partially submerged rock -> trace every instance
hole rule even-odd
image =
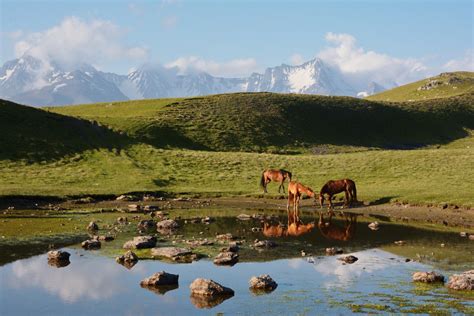
[[[179,275],[171,274],[164,271],[159,272],[155,273],[154,274],[147,278],[143,279],[140,283],[140,285],[145,286],[161,286],[178,285],[178,281]]]
[[[190,286],[191,294],[197,296],[213,297],[218,296],[227,296],[225,295],[233,296],[234,292],[232,289],[225,287],[214,281],[210,279],[197,278],[192,282]]]
[[[413,273],[412,277],[413,281],[417,282],[430,283],[440,282],[444,282],[445,278],[444,276],[433,271],[429,272],[424,272],[421,271]]]
[[[133,252],[130,250],[128,250],[124,255],[117,257],[116,258],[116,262],[117,262],[124,265],[133,267],[139,259],[137,255]]]
[[[263,275],[261,275],[257,277],[256,276],[252,277],[249,281],[250,289],[257,292],[263,291],[264,292],[270,292],[277,288],[278,284],[267,274]]]
[[[81,244],[82,248],[86,249],[87,250],[97,249],[101,248],[101,242],[97,239],[92,239],[84,241]]]
[[[69,261],[70,255],[70,253],[60,250],[52,250],[47,253],[48,257],[48,260],[54,261],[52,260],[61,261],[65,261],[65,260]]]
[[[336,248],[332,247],[330,248],[326,248],[325,251],[327,255],[343,254],[343,250],[339,248]]]
[[[371,223],[368,226],[371,230],[376,231],[379,229],[379,223],[376,221]]]
[[[252,245],[256,248],[271,248],[276,247],[276,243],[272,241],[268,240],[255,240],[254,245]]]
[[[467,290],[471,291],[474,290],[474,270],[470,270],[459,274],[455,274],[449,277],[449,279],[446,285],[449,288],[455,290]]]
[[[340,260],[346,263],[351,264],[357,261],[358,259],[358,258],[352,255],[348,255],[350,256],[339,257],[338,260]]]
[[[170,259],[174,261],[185,262],[192,262],[192,261],[197,259],[197,255],[193,253],[190,249],[185,248],[173,247],[158,247],[156,248],[152,248],[151,251],[151,255],[155,257],[160,257]]]
[[[95,231],[99,230],[99,228],[97,224],[93,221],[92,221],[88,224],[87,229],[87,230],[91,231]]]
[[[157,240],[156,237],[152,236],[138,236],[133,238],[133,240],[127,241],[123,246],[123,248],[128,249],[136,249],[153,248],[156,244]]]
[[[215,258],[213,262],[217,265],[231,265],[229,266],[235,265],[238,261],[239,256],[236,252],[226,251],[224,252],[220,252]]]

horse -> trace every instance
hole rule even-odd
[[[268,193],[267,190],[267,184],[272,181],[279,182],[280,182],[280,185],[278,191],[280,193],[281,188],[283,193],[284,191],[285,193],[284,182],[288,178],[290,182],[291,181],[292,175],[292,173],[288,171],[281,169],[278,170],[274,169],[267,169],[262,172],[262,174],[260,184],[263,189],[264,189],[264,193]]]
[[[325,222],[322,212],[320,212],[318,226],[321,233],[325,238],[333,240],[346,241],[352,239],[355,233],[357,222],[357,216],[354,214],[350,214],[348,218],[348,216],[344,216],[345,220],[345,226],[343,227],[338,226],[332,223],[332,213],[330,214],[328,222]]]
[[[298,182],[294,181],[290,181],[288,185],[288,199],[287,208],[288,218],[293,217],[292,220],[293,223],[300,223],[299,214],[299,203],[302,195],[304,194],[315,199],[316,197],[315,192],[310,188],[305,186]],[[293,205],[293,212],[290,217],[290,203],[294,204]]]
[[[344,206],[352,205],[353,202],[357,202],[357,193],[356,186],[354,181],[350,179],[343,179],[339,180],[331,180],[326,183],[321,189],[319,195],[319,200],[321,208],[323,208],[324,200],[324,194],[328,194],[329,209],[333,209],[332,200],[333,195],[337,194],[341,192],[345,192]]]

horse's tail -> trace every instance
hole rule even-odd
[[[353,182],[353,186],[352,190],[353,194],[353,198],[354,202],[358,202],[357,197],[357,191],[355,182]]]
[[[265,171],[263,171],[262,174],[260,182],[260,186],[263,188],[265,188]]]
[[[289,180],[290,181],[292,181],[292,173],[291,172],[287,172]]]

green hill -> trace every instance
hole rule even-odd
[[[95,122],[45,111],[31,107],[21,105],[0,99],[0,159],[23,159],[31,161],[45,160],[58,158],[87,150],[99,148],[111,148],[121,143],[126,143],[126,137],[122,136]]]
[[[279,152],[304,152],[321,145],[352,146],[387,148],[413,148],[431,144],[445,143],[466,136],[466,128],[474,129],[474,93],[443,99],[396,104],[371,101],[347,97],[328,97],[322,96],[266,93],[236,93],[181,99],[168,99],[135,101],[49,108],[50,111],[97,121],[117,131],[123,131],[138,141],[162,148],[183,148],[218,151]]]
[[[450,97],[474,92],[474,72],[451,72],[449,73],[442,73],[437,76],[425,79],[389,90],[368,97],[365,99],[376,101],[391,101],[395,102],[410,101],[424,100]]]

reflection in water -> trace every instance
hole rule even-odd
[[[68,266],[70,263],[69,259],[64,260],[52,259],[48,259],[48,265],[52,266],[53,267],[60,268]]]
[[[280,223],[272,225],[268,221],[264,222],[263,231],[263,235],[267,237],[281,237],[292,236],[296,237],[311,232],[315,226],[315,223],[303,224],[301,220],[295,220],[294,211],[288,211],[288,225],[286,226]]]
[[[320,231],[322,235],[328,239],[334,240],[345,241],[351,240],[354,236],[356,230],[357,222],[357,214],[344,214],[344,228],[332,222],[332,212],[329,216],[328,221],[325,221],[321,211],[319,218],[318,226]]]
[[[178,284],[172,285],[152,286],[143,284],[140,284],[142,288],[146,289],[159,295],[163,295],[168,292],[179,288],[179,286]]]
[[[202,309],[209,309],[214,307],[222,303],[226,300],[234,296],[232,295],[227,295],[207,296],[195,295],[191,295],[190,298],[192,304],[196,307]]]

